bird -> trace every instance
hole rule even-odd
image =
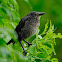
[[[24,55],[28,54],[27,53],[24,48],[21,41],[22,41],[22,40],[28,44],[28,46],[32,45],[33,44],[28,42],[24,39],[26,39],[34,35],[39,27],[40,25],[40,17],[45,14],[47,14],[45,12],[41,12],[31,11],[31,12],[22,18],[19,23],[16,27],[15,30],[18,36],[18,40],[23,50]],[[15,43],[12,38],[7,44],[8,45],[11,43],[15,44]]]

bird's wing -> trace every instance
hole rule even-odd
[[[30,16],[25,16],[25,17],[21,19],[21,20],[15,29],[17,33],[19,33],[25,24],[25,20],[26,21],[29,19],[31,19]]]

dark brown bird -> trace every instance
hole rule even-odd
[[[22,47],[24,55],[26,55],[26,52],[21,42],[22,40],[26,42],[28,45],[28,46],[32,45],[32,44],[24,40],[35,34],[37,30],[40,25],[40,16],[46,13],[42,12],[37,12],[33,11],[31,12],[23,18],[21,20],[15,29],[15,31],[16,31],[18,35],[18,39]],[[15,43],[12,38],[7,44],[7,45],[11,43],[15,44],[13,43]]]

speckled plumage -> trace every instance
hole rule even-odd
[[[21,29],[18,33],[21,38],[21,40],[26,39],[31,36],[34,35],[40,24],[40,21],[34,18],[30,17],[29,16],[27,21],[25,21],[23,28],[19,28]]]
[[[23,18],[21,20],[15,29],[15,31],[16,31],[18,35],[18,39],[21,45],[24,52],[24,55],[26,55],[26,53],[25,49],[24,49],[22,44],[21,41],[22,40],[23,40],[30,46],[31,45],[33,45],[24,40],[35,34],[37,30],[40,25],[40,16],[46,13],[42,12],[37,12],[33,11],[31,12]],[[16,43],[11,39],[7,44],[7,45],[11,43],[15,44],[13,43]]]
[[[21,19],[21,20],[17,26],[15,30],[16,30],[16,32],[18,33],[18,35],[20,37],[21,40],[26,39],[29,37],[33,35],[36,33],[36,31],[38,28],[40,24],[40,19],[39,18],[40,16],[36,16],[35,12],[34,12],[34,15],[30,13],[33,13],[33,12],[29,13],[28,15]],[[33,15],[33,16],[32,15]]]

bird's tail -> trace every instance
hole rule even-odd
[[[15,43],[12,39],[6,44],[9,45],[11,43],[15,44]]]

